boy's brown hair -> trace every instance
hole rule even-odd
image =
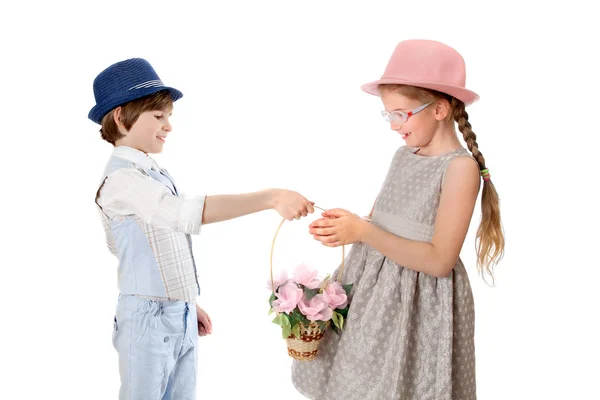
[[[120,106],[122,109],[120,117],[125,129],[129,131],[141,114],[148,111],[161,110],[167,110],[173,108],[173,101],[171,96],[167,90],[163,90],[153,94],[137,99]],[[114,146],[117,141],[125,136],[119,131],[118,126],[114,119],[114,111],[116,108],[109,112],[102,118],[100,131],[102,139],[110,143]]]

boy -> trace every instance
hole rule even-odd
[[[119,399],[195,399],[196,385],[196,337],[212,333],[211,318],[196,304],[199,288],[190,235],[199,234],[202,225],[234,218],[271,208],[276,209],[281,216],[289,220],[314,212],[313,203],[296,192],[279,189],[270,189],[255,193],[187,198],[180,194],[172,178],[166,170],[160,168],[148,154],[160,153],[172,128],[169,121],[174,102],[183,96],[180,91],[164,85],[150,64],[145,59],[126,60],[112,65],[100,73],[93,82],[96,103],[87,117],[101,125],[101,137],[116,147],[108,162],[96,196],[96,202],[104,225],[109,249],[119,259],[118,284],[120,293],[114,323],[113,344],[118,353],[121,383]]]

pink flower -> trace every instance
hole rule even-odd
[[[289,314],[296,308],[303,295],[303,291],[298,285],[293,282],[288,282],[278,290],[276,294],[277,300],[273,301],[272,306],[273,310],[279,313],[284,312]]]
[[[288,274],[286,270],[281,270],[277,276],[275,272],[273,275],[273,286],[270,278],[268,279],[267,284],[267,289],[270,291],[274,290],[277,291],[278,287],[282,285],[288,281]]]
[[[321,294],[316,294],[311,300],[307,300],[306,296],[304,296],[298,305],[301,312],[305,315],[308,320],[313,321],[319,320],[323,321],[327,321],[332,318],[333,312],[329,305],[328,299],[325,295]]]
[[[309,289],[315,289],[319,287],[321,282],[317,278],[318,271],[307,265],[303,263],[297,266],[294,272],[294,278],[295,282],[304,286]]]
[[[329,306],[333,309],[339,308],[344,309],[348,305],[347,296],[345,291],[342,286],[339,282],[333,282],[325,286],[323,294],[327,297],[329,302]]]

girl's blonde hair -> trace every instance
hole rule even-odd
[[[484,180],[481,203],[482,213],[481,221],[476,235],[477,268],[482,277],[486,271],[494,280],[493,268],[502,258],[504,254],[505,240],[501,221],[498,195],[494,185],[491,180]],[[465,103],[447,94],[427,89],[410,86],[385,84],[379,86],[379,90],[395,91],[407,97],[424,103],[437,101],[444,99],[450,103],[451,111],[449,117],[456,121],[470,152],[478,163],[481,171],[487,169],[485,160],[476,141],[476,136],[471,127],[465,107]]]

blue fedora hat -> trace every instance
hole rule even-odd
[[[89,112],[88,118],[99,124],[104,116],[113,109],[119,106],[142,97],[150,95],[163,90],[168,90],[174,102],[183,96],[179,90],[165,86],[149,62],[140,58],[133,58],[116,63],[110,66],[100,73],[94,80],[93,87],[96,104]]]

